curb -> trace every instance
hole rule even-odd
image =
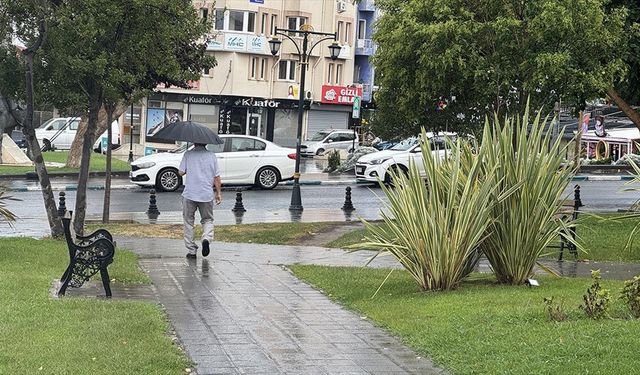
[[[42,191],[42,188],[39,186],[27,186],[23,187],[7,187],[5,191],[14,192],[27,192]],[[59,186],[55,185],[52,185],[52,190],[56,192],[63,191],[77,191],[78,189],[77,185],[63,185]],[[110,188],[113,190],[125,190],[136,189],[140,186],[131,184],[132,185],[115,185]],[[104,186],[100,185],[91,185],[87,186],[87,190],[104,190]]]
[[[571,179],[574,181],[627,181],[632,180],[636,177],[629,175],[626,175],[622,176],[575,176]]]

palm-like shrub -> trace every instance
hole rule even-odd
[[[472,154],[470,146],[459,139],[447,158],[442,161],[431,152],[427,135],[422,133],[422,155],[428,181],[427,187],[415,164],[411,163],[407,174],[394,175],[394,189],[380,184],[389,202],[386,206],[388,213],[382,212],[382,218],[386,225],[378,226],[365,222],[368,233],[364,243],[358,244],[355,248],[377,249],[380,253],[389,253],[397,259],[424,290],[445,290],[455,288],[470,271],[478,256],[477,249],[485,237],[491,220],[492,199],[501,194],[494,192],[497,185],[493,178],[487,178],[481,160]]]
[[[492,220],[488,228],[488,237],[481,245],[481,249],[488,259],[499,282],[514,284],[520,284],[532,274],[535,264],[548,245],[557,241],[562,230],[567,230],[566,226],[556,215],[560,208],[565,189],[575,173],[575,168],[564,165],[563,150],[560,143],[560,137],[550,146],[550,131],[545,136],[544,129],[547,121],[541,121],[539,113],[531,124],[528,110],[522,118],[515,121],[506,118],[502,124],[497,118],[494,125],[485,124],[482,142],[479,152],[488,175],[496,172],[498,180],[498,189],[492,191]],[[507,191],[513,192],[506,199],[498,200]]]
[[[9,200],[16,200],[16,199],[6,195],[4,191],[0,190],[0,219],[6,221],[11,225],[12,222],[15,221],[16,217],[6,206],[6,201]]]

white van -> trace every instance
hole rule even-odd
[[[323,155],[326,150],[333,149],[343,149],[351,152],[359,146],[359,141],[358,134],[351,130],[346,129],[338,130],[331,129],[317,132],[312,137],[301,144],[301,155],[306,156]]]
[[[77,132],[80,121],[80,117],[60,117],[54,118],[47,121],[35,130],[36,137],[43,150],[46,151],[57,149],[66,150],[70,149]],[[112,124],[112,148],[120,144],[119,124],[115,120]],[[97,140],[93,148],[98,151],[106,150],[106,140],[103,147],[102,137],[107,137],[106,130]]]

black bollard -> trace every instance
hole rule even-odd
[[[65,192],[60,192],[59,195],[59,200],[58,215],[60,218],[64,217],[65,214],[67,209],[66,208],[66,203]]]
[[[583,206],[581,199],[580,186],[581,185],[576,184],[574,188],[574,207],[577,211],[578,208]]]
[[[355,209],[352,203],[351,196],[351,187],[347,186],[346,188],[345,199],[344,205],[342,206],[342,210],[347,211],[351,211],[355,210]]]
[[[240,188],[236,189],[236,201],[234,206],[232,209],[233,212],[245,212],[246,210],[243,205],[242,196],[242,192]]]
[[[149,205],[148,209],[146,213],[150,215],[159,215],[160,213],[157,206],[156,201],[156,194],[155,190],[152,189],[150,192],[149,201]]]

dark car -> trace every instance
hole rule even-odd
[[[15,129],[17,130],[13,130],[10,136],[17,146],[22,149],[27,148],[26,141],[26,140],[22,131]]]

